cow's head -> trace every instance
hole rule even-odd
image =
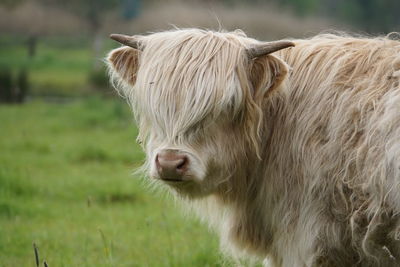
[[[263,109],[271,93],[281,86],[288,71],[286,64],[270,53],[292,46],[292,42],[284,41],[264,43],[248,38],[241,32],[223,33],[190,29],[156,33],[146,36],[111,35],[111,38],[125,45],[110,52],[108,59],[112,81],[121,94],[125,96],[133,108],[139,128],[138,140],[142,143],[147,155],[146,168],[151,179],[163,182],[178,192],[191,197],[202,196],[213,193],[224,185],[248,161],[256,160],[259,155],[259,140],[263,116]]]

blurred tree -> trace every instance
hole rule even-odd
[[[89,23],[93,40],[92,45],[92,49],[94,56],[94,61],[93,66],[94,70],[99,70],[101,66],[100,63],[102,63],[98,60],[101,56],[103,44],[104,39],[100,31],[102,25],[101,25],[104,13],[116,7],[119,1],[115,0],[89,0],[85,1],[77,0],[71,0],[71,2],[75,2],[76,7],[75,7],[78,11],[82,12],[87,19]]]
[[[32,58],[36,55],[37,44],[37,40],[38,38],[36,34],[31,34],[28,38],[26,43],[27,45],[28,51],[28,55],[31,59]]]
[[[135,18],[139,13],[141,7],[140,2],[140,0],[122,0],[121,9],[122,7],[122,17],[127,20],[129,20]]]
[[[315,0],[282,0],[283,4],[293,6],[295,10],[298,14],[303,16],[308,15],[314,13],[318,10],[318,6],[320,2],[321,1]]]
[[[0,0],[0,5],[7,8],[14,8],[20,4],[26,1],[24,0]]]
[[[332,17],[346,21],[369,33],[379,33],[399,30],[400,22],[400,17],[398,14],[398,10],[400,10],[400,0],[341,0],[325,0],[325,13]],[[334,8],[330,7],[334,6]]]
[[[106,13],[116,8],[120,4],[120,0],[71,0],[67,1],[61,0],[37,0],[45,4],[63,8],[75,14],[78,14],[84,18],[87,22],[89,26],[90,33],[92,40],[92,49],[94,58],[97,59],[93,63],[93,69],[100,69],[100,62],[98,59],[102,56],[100,56],[104,39],[101,33],[102,22]]]
[[[15,102],[22,103],[24,100],[27,94],[29,86],[28,75],[28,71],[27,67],[22,68],[18,74],[16,84],[12,78],[12,69],[4,68],[0,70],[0,102],[9,102],[7,103]],[[34,34],[29,34],[26,42],[28,54],[28,57],[31,58],[35,55],[37,46],[37,36]],[[25,0],[0,0],[0,5],[8,9],[12,9],[27,1]]]
[[[71,0],[67,1],[61,0],[33,0],[50,7],[51,6],[68,11],[84,19],[89,27],[89,33],[91,40],[91,45],[93,56],[92,66],[89,72],[89,81],[100,81],[100,75],[106,76],[104,65],[101,59],[104,57],[104,51],[103,46],[107,35],[102,32],[103,25],[106,18],[106,15],[120,8],[122,12],[120,14],[123,19],[131,19],[137,16],[140,10],[140,0]],[[99,89],[98,82],[92,84]]]
[[[10,68],[0,68],[0,102],[11,103],[22,103],[27,95],[29,87],[28,78],[28,73],[26,68],[21,68],[18,72],[16,76],[14,75]]]
[[[400,23],[400,15],[397,14],[400,9],[400,0],[320,0],[272,0],[277,3],[284,6],[293,8],[298,15],[320,15],[327,16],[352,24],[365,31],[371,33],[377,33],[393,31],[399,31]],[[252,0],[252,2],[258,2],[261,0]]]
[[[10,69],[8,68],[1,68],[0,71],[0,102],[8,102],[8,103],[12,101],[12,95],[13,97],[12,90],[12,73]]]
[[[19,70],[17,77],[16,86],[14,89],[15,90],[14,95],[14,101],[18,103],[20,103],[24,102],[25,99],[29,89],[28,76],[28,74],[27,69],[23,68]]]
[[[27,38],[26,44],[27,46],[28,55],[29,57],[33,57],[35,55],[37,46],[37,35],[33,33],[30,33]],[[27,1],[25,0],[0,0],[0,6],[4,7],[8,9],[12,9],[17,7]]]

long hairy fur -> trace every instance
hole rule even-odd
[[[275,119],[286,124],[276,126],[286,134],[276,141],[287,146],[291,160],[292,168],[303,175],[296,175],[306,192],[302,191],[302,204],[307,208],[318,203],[322,204],[319,213],[323,214],[317,224],[318,234],[327,244],[320,246],[321,254],[328,248],[325,258],[334,263],[342,261],[342,266],[353,264],[355,255],[360,266],[395,266],[400,261],[398,236],[399,230],[398,214],[400,206],[399,198],[400,166],[400,89],[399,84],[400,64],[400,42],[386,38],[358,38],[342,35],[323,34],[307,40],[297,40],[296,47],[288,51],[282,51],[280,55],[293,69],[289,82],[289,96],[285,105],[285,112],[280,113]],[[336,256],[329,247],[334,247],[337,252]],[[342,257],[349,253],[349,258]]]
[[[147,45],[140,58],[147,63],[141,65],[137,74],[136,90],[131,90],[128,98],[134,107],[145,107],[144,109],[136,110],[135,114],[140,114],[138,119],[140,126],[140,139],[146,139],[151,130],[153,134],[159,134],[166,138],[168,142],[179,143],[183,141],[175,138],[184,138],[186,133],[191,130],[196,131],[196,127],[203,122],[203,127],[207,128],[209,122],[213,121],[224,112],[233,117],[238,116],[247,116],[250,121],[248,137],[254,145],[257,145],[256,138],[257,132],[254,128],[258,126],[254,119],[248,116],[257,117],[262,113],[258,111],[251,97],[245,97],[249,92],[248,86],[242,76],[246,65],[240,38],[235,34],[223,34],[207,31],[188,30],[184,32],[171,31],[148,36],[146,40]],[[245,114],[238,114],[244,105],[250,110]],[[163,114],[162,120],[159,119],[158,114]],[[177,105],[165,105],[173,102]]]
[[[145,48],[137,54],[136,70],[115,71],[117,64],[110,64],[111,75],[134,109],[140,130],[139,138],[145,143],[170,144],[188,148],[202,159],[208,149],[225,156],[219,166],[220,172],[217,188],[212,194],[199,198],[184,198],[188,205],[221,236],[221,248],[237,258],[248,255],[262,260],[269,266],[400,266],[400,260],[400,56],[400,42],[387,37],[371,38],[348,36],[344,34],[321,34],[309,39],[293,40],[296,46],[268,56],[261,88],[255,90],[261,78],[254,74],[257,69],[256,64],[245,56],[245,47],[259,43],[240,32],[226,33],[190,29],[158,33],[142,37]],[[286,63],[290,68],[290,74],[284,75],[285,79],[272,93],[265,90],[272,87],[271,78],[279,67],[285,69]],[[150,168],[153,151],[147,149],[148,160],[146,167]],[[241,127],[229,127],[226,121],[232,121]],[[125,60],[119,68],[128,66]]]

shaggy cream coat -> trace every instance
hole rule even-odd
[[[310,39],[294,40],[295,47],[253,59],[246,54],[246,49],[261,44],[239,32],[225,33],[189,29],[157,33],[137,38],[142,45],[140,50],[124,47],[111,51],[108,58],[111,75],[115,85],[132,106],[140,129],[139,138],[142,142],[147,155],[145,167],[151,174],[154,156],[160,148],[177,148],[191,154],[191,173],[197,182],[185,187],[172,186],[171,190],[219,233],[222,249],[236,258],[249,256],[263,260],[266,265],[283,267],[328,266],[400,266],[400,42],[389,38],[369,38],[348,36],[341,34],[322,34]]]

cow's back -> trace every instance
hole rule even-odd
[[[291,184],[295,183],[301,200],[296,200],[299,209],[314,211],[318,217],[320,230],[318,235],[327,242],[318,249],[329,251],[332,258],[336,254],[341,256],[342,262],[336,264],[349,264],[371,255],[381,257],[390,255],[383,247],[400,259],[400,247],[394,236],[400,235],[398,216],[400,209],[400,109],[400,42],[384,38],[364,39],[331,35],[321,35],[309,40],[296,41],[296,47],[280,52],[279,56],[287,62],[292,68],[287,87],[287,96],[283,111],[277,114],[271,143],[281,147],[276,157],[281,161],[282,172]],[[361,253],[360,258],[353,253]],[[390,263],[391,257],[387,258]]]

